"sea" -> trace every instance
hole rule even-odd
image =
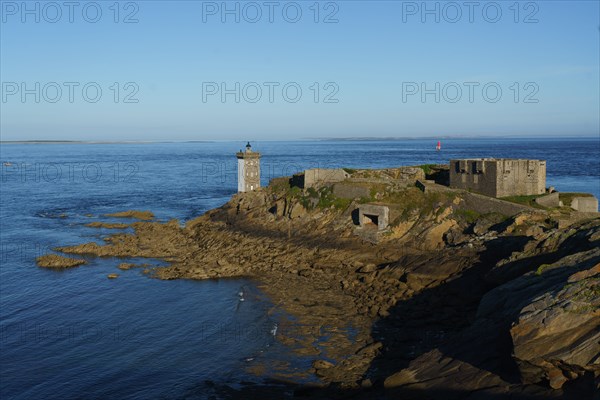
[[[0,398],[5,399],[198,399],[219,398],[211,388],[220,384],[238,385],[264,382],[284,369],[301,370],[309,366],[311,360],[300,357],[277,340],[278,320],[286,317],[250,279],[236,279],[199,281],[187,280],[163,281],[151,278],[140,268],[122,271],[116,267],[120,262],[129,261],[159,266],[166,264],[161,260],[90,258],[87,266],[57,271],[36,267],[35,258],[59,246],[102,241],[112,230],[86,227],[90,221],[119,221],[103,215],[124,210],[151,210],[159,221],[179,220],[181,224],[225,203],[237,190],[237,162],[235,154],[246,142],[190,142],[112,143],[4,143],[0,145],[1,176],[0,209]],[[388,140],[252,141],[253,149],[261,152],[262,185],[274,178],[317,167],[379,168],[434,163],[446,163],[452,158],[482,157],[547,159],[547,185],[564,192],[590,192],[600,199],[600,138],[513,138],[461,139],[443,139],[441,152],[435,150],[437,139]],[[119,273],[118,279],[107,279],[109,273]]]

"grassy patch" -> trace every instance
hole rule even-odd
[[[425,164],[417,166],[423,170],[426,176],[429,175],[434,172],[434,168],[438,166],[435,164]]]
[[[581,301],[594,301],[600,298],[600,279],[596,278],[592,278],[593,284],[589,287],[584,288],[577,293],[574,297],[574,300]]]
[[[314,188],[308,188],[304,193],[300,189],[296,190],[291,190],[291,196],[299,201],[302,206],[308,210],[312,210],[316,208],[323,209],[331,208],[332,207],[338,210],[343,210],[347,208],[352,200],[340,198],[334,195],[330,187],[323,187],[318,190]]]
[[[547,264],[541,264],[537,269],[535,272],[535,275],[540,276],[543,274],[544,270],[551,266]]]
[[[455,194],[442,192],[424,193],[416,187],[410,187],[405,189],[396,191],[386,192],[380,202],[392,205],[397,205],[396,209],[400,212],[400,216],[399,221],[405,221],[415,216],[430,216],[439,207],[439,213],[452,202]]]
[[[287,178],[275,178],[270,181],[268,188],[271,190],[272,193],[286,193],[290,190],[290,186],[289,179]]]
[[[343,168],[344,171],[351,175],[355,173],[356,172],[358,171],[356,169],[348,168]]]
[[[334,195],[330,187],[324,187],[318,191],[318,198],[317,207],[323,209],[329,208],[333,206],[335,209],[342,210],[348,207],[351,201],[352,200],[337,197]]]
[[[289,195],[292,197],[298,197],[302,195],[302,189],[296,186],[289,188]]]
[[[588,279],[592,282],[590,286],[584,287],[578,292],[573,296],[573,300],[575,301],[577,305],[572,311],[576,313],[589,313],[594,312],[600,308],[598,304],[598,300],[600,297],[600,279],[593,277]]]
[[[535,199],[545,195],[546,194],[541,194],[543,195],[528,195],[514,196],[502,197],[501,200],[503,200],[515,203],[524,205],[535,208],[545,209],[546,208],[538,204],[534,201]]]
[[[469,223],[473,223],[478,220],[481,216],[481,214],[473,210],[459,209],[458,209],[454,211],[454,215],[464,220]]]

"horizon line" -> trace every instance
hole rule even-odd
[[[254,139],[249,141],[262,142],[282,142],[305,141],[386,141],[409,140],[432,140],[455,139],[566,139],[600,139],[600,134],[574,135],[537,135],[499,134],[497,135],[492,134],[488,135],[460,135],[420,136],[377,136],[373,137],[363,136],[333,137],[307,137],[284,140],[276,139]],[[61,139],[38,139],[16,140],[0,140],[0,144],[141,144],[164,143],[207,143],[230,142],[247,142],[248,138],[243,139],[165,139],[143,140],[83,140]]]

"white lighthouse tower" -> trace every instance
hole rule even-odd
[[[260,187],[260,153],[252,151],[250,143],[248,141],[245,152],[239,151],[236,155],[238,159],[238,192],[245,192],[255,190]]]

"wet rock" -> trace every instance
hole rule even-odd
[[[151,220],[155,217],[153,213],[149,211],[129,210],[128,211],[118,212],[104,215],[107,217],[126,218],[132,218],[145,221]]]
[[[48,254],[36,258],[37,265],[41,267],[48,268],[54,268],[59,269],[76,267],[82,265],[87,264],[86,260],[66,257],[54,254]]]
[[[378,353],[383,346],[384,345],[380,342],[375,342],[368,345],[361,349],[356,353],[359,355],[374,355]]]
[[[85,226],[90,227],[98,228],[115,229],[124,229],[129,227],[131,225],[120,223],[110,223],[95,221],[85,225]]]
[[[313,368],[314,368],[317,370],[322,369],[326,369],[334,367],[334,364],[328,361],[324,360],[314,360],[312,364]]]
[[[119,274],[113,273],[111,273],[107,275],[107,278],[111,279],[115,279],[119,277]]]
[[[332,369],[336,366],[334,364],[328,361],[324,360],[315,360],[312,364],[313,368],[315,369],[315,373],[317,376],[324,377],[332,373]]]

